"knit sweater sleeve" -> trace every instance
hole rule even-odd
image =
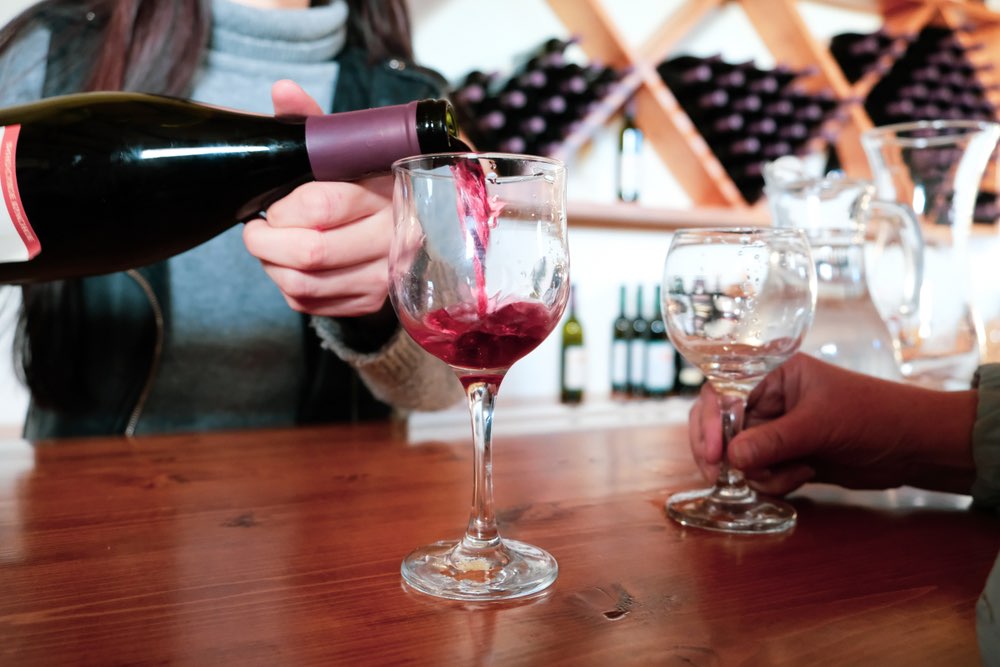
[[[331,351],[357,371],[362,380],[376,398],[398,409],[407,410],[436,410],[449,407],[459,401],[464,394],[457,378],[451,368],[419,347],[400,327],[382,348],[372,353],[361,353],[348,347],[343,341],[340,324],[334,318],[314,316],[310,321],[319,336],[323,347]]]

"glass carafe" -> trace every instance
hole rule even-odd
[[[885,379],[902,380],[900,350],[894,332],[897,320],[914,304],[920,277],[920,238],[916,219],[905,209],[895,204],[876,200],[874,187],[869,181],[834,177],[811,177],[789,172],[787,160],[782,159],[784,170],[780,176],[775,175],[774,163],[768,166],[765,191],[775,226],[803,229],[809,239],[817,276],[817,301],[813,324],[800,350],[836,365]],[[871,298],[866,268],[866,234],[883,241],[890,235],[899,243],[905,262],[898,288],[897,313],[889,313],[887,322]],[[875,233],[883,225],[895,225],[892,235]]]
[[[924,231],[923,278],[916,308],[903,323],[899,338],[903,374],[910,382],[941,389],[966,389],[981,358],[984,341],[983,327],[972,298],[969,243],[974,205],[986,166],[1000,136],[1000,124],[976,121],[921,121],[876,127],[862,134],[862,144],[871,167],[878,197],[905,205],[914,212]]]

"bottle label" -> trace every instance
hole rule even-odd
[[[563,382],[564,389],[572,391],[584,390],[586,377],[586,352],[584,347],[577,345],[565,347],[564,373]]]
[[[621,340],[613,341],[612,352],[612,370],[611,374],[612,384],[616,386],[623,386],[627,384],[628,380],[628,354],[629,350],[627,341]]]
[[[665,341],[658,341],[647,346],[646,388],[651,391],[669,391],[673,388],[675,377],[675,353],[672,345]]]
[[[629,378],[631,384],[638,387],[644,385],[645,357],[646,341],[643,339],[635,339],[631,343]]]
[[[20,125],[1,126],[2,134],[0,141],[0,186],[2,190],[4,206],[0,208],[0,262],[28,261],[41,251],[40,243],[31,226],[24,212],[18,188],[16,173],[16,151]]]

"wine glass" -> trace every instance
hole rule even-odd
[[[815,307],[817,280],[807,238],[800,229],[757,228],[679,229],[674,235],[665,260],[663,276],[662,309],[671,341],[685,358],[702,370],[718,395],[722,415],[723,453],[718,477],[713,488],[673,494],[666,503],[667,514],[680,524],[733,533],[777,533],[793,527],[796,516],[794,508],[785,502],[760,496],[749,487],[742,473],[728,465],[728,444],[742,427],[747,397],[760,380],[797,351],[810,325]]]
[[[450,365],[466,390],[472,425],[474,460],[472,509],[465,535],[459,540],[442,541],[417,549],[404,558],[401,568],[403,579],[417,591],[445,598],[463,600],[505,600],[538,593],[554,582],[559,568],[554,558],[541,548],[500,537],[493,507],[491,436],[495,396],[510,366],[541,343],[559,323],[569,298],[569,258],[566,234],[565,167],[557,160],[513,154],[448,153],[417,156],[393,164],[395,233],[390,253],[390,298],[403,327],[421,347]]]

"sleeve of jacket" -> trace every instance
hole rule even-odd
[[[976,506],[994,510],[1000,510],[1000,364],[985,364],[978,369],[976,377],[979,398],[976,422],[973,429],[973,456],[976,468],[976,478],[971,490]]]
[[[978,389],[979,399],[976,422],[973,429],[973,456],[976,468],[976,479],[971,490],[975,506],[1000,513],[1000,364],[987,364],[978,369],[975,383]],[[1000,665],[1000,579],[1000,556],[999,554],[976,606],[977,635],[982,665]]]

